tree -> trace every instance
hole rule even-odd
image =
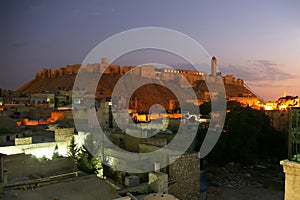
[[[209,159],[222,163],[231,162],[231,161],[243,163],[254,163],[257,158],[270,158],[270,156],[278,158],[282,157],[280,152],[281,152],[283,148],[284,140],[282,140],[282,134],[278,133],[270,126],[268,117],[264,113],[263,111],[255,110],[249,107],[244,108],[237,106],[233,106],[229,112],[226,117],[224,128],[220,138],[217,144],[209,155]]]
[[[75,137],[73,136],[70,141],[69,145],[68,146],[68,155],[74,159],[75,161],[77,158],[78,154],[80,150],[77,146],[75,142]]]
[[[56,143],[52,157],[52,161],[54,159],[56,159],[60,157],[58,150],[58,146]]]
[[[235,101],[228,101],[227,104],[227,110],[233,110],[231,109],[241,108],[241,104],[239,102]]]
[[[84,146],[80,148],[80,153],[78,154],[77,165],[78,169],[80,170],[91,174],[92,173],[96,173],[99,168],[99,164],[100,164],[98,160],[84,147]]]
[[[200,114],[205,115],[209,115],[211,111],[211,102],[206,102],[204,103],[199,106],[200,112]]]
[[[74,159],[76,163],[76,165],[78,169],[87,173],[96,173],[96,172],[99,168],[100,170],[101,164],[93,155],[94,155],[94,152],[91,153],[89,150],[95,151],[93,150],[95,149],[89,149],[92,147],[93,141],[92,135],[88,135],[85,140],[85,146],[83,146],[80,148],[79,149],[76,143],[75,144],[75,139],[76,138],[72,137],[68,146],[68,155]],[[88,148],[88,149],[86,148],[87,146]]]

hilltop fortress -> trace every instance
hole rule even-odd
[[[179,74],[183,75],[192,85],[195,85],[197,81],[201,80],[205,80],[205,78],[210,75],[206,72],[200,72],[196,70],[190,70],[167,68],[158,69],[152,65],[144,65],[133,71],[136,75],[147,78],[155,78],[164,81],[176,80],[176,75]],[[101,63],[93,64],[89,64],[83,67],[82,70],[91,73],[100,72],[104,74],[124,75],[125,73],[129,72],[137,66],[126,66],[110,65],[107,58],[102,58]],[[44,79],[42,78],[53,79],[68,75],[76,75],[81,67],[81,64],[75,64],[73,65],[68,65],[64,67],[57,69],[49,69],[45,68],[35,74],[35,79]],[[235,85],[244,86],[244,81],[241,79],[237,79],[232,75],[227,75],[223,78],[224,84],[231,84]],[[210,76],[220,76],[220,74],[217,74],[216,69],[217,62],[214,56],[211,63],[211,72]]]
[[[70,65],[56,69],[47,69],[45,68],[35,74],[35,78],[18,89],[19,92],[26,93],[53,93],[59,91],[72,91],[76,76],[81,69],[83,73],[102,73],[102,77],[98,84],[96,98],[100,99],[105,99],[110,97],[115,85],[122,76],[127,73],[130,73],[141,79],[149,79],[159,81],[176,81],[183,88],[192,86],[198,98],[199,102],[190,102],[198,105],[202,103],[210,100],[210,95],[205,81],[216,76],[221,77],[221,73],[217,73],[216,67],[217,63],[217,59],[214,56],[211,61],[211,73],[204,72],[200,72],[196,70],[191,70],[168,68],[157,68],[153,65],[149,65],[140,67],[134,66],[125,66],[111,65],[107,58],[102,58],[100,63],[92,64],[88,64],[85,66],[81,66],[80,64]],[[231,75],[222,76],[224,82],[227,99],[237,101],[245,105],[255,106],[259,99],[244,83],[243,79],[238,79]],[[142,87],[138,92],[134,94],[133,98],[138,98],[143,97],[143,105],[151,104],[150,99],[155,96],[158,102],[161,102],[168,107],[169,101],[175,98],[173,94],[163,88],[151,85],[147,85]],[[182,81],[181,75],[187,80],[190,85],[187,85],[187,81]]]

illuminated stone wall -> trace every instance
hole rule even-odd
[[[245,106],[251,106],[249,107],[255,106],[259,106],[259,99],[256,97],[231,97],[230,96],[229,101],[235,101],[240,103]]]
[[[200,195],[200,160],[198,157],[198,152],[194,152],[196,153],[188,153],[183,155],[177,160],[169,166],[169,176],[172,181],[170,183],[168,192],[173,195],[180,199],[198,200]]]
[[[151,78],[155,78],[156,74],[155,73],[155,68],[156,67],[152,66],[143,65],[140,69],[140,74],[142,77]]]
[[[292,162],[288,160],[284,160],[279,163],[283,166],[283,170],[285,174],[285,200],[293,200],[300,199],[300,163]]]
[[[60,129],[55,129],[55,141],[58,142],[62,142],[67,141],[73,136],[74,132],[74,128],[62,128]]]
[[[15,145],[27,145],[32,144],[32,137],[27,137],[23,138],[15,138]]]

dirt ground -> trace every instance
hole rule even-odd
[[[282,169],[280,165],[273,164],[273,165],[264,163],[250,166],[241,166],[237,164],[231,163],[227,165],[222,167],[209,166],[207,170],[206,175],[209,185],[207,192],[207,200],[284,200],[284,175]]]
[[[284,198],[284,192],[282,191],[278,191],[271,189],[258,188],[248,187],[237,189],[230,188],[210,187],[208,191],[207,196],[207,200],[283,200]],[[201,198],[204,199],[206,198]]]

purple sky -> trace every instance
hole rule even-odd
[[[193,38],[203,46],[210,54],[217,57],[219,70],[224,74],[232,74],[239,78],[243,78],[252,89],[266,100],[274,100],[280,96],[286,91],[288,95],[300,95],[299,79],[300,69],[300,1],[295,0],[231,1],[176,1],[172,0],[160,1],[156,0],[146,1],[87,1],[67,0],[63,1],[11,0],[1,0],[0,5],[0,25],[1,29],[0,46],[1,69],[0,78],[0,88],[15,89],[32,79],[35,73],[45,67],[50,68],[58,68],[70,64],[81,63],[88,53],[99,43],[110,36],[129,29],[148,26],[162,27],[177,30]]]

